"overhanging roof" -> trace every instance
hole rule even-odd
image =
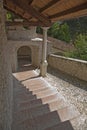
[[[73,18],[78,17],[84,16],[87,15],[87,0],[4,0],[4,7],[9,10],[20,16],[26,20],[28,21],[22,23],[24,24],[26,23],[27,25],[38,26],[38,25],[43,26],[49,26],[53,23],[57,21],[59,21]],[[20,24],[18,21],[17,24]],[[15,24],[14,22],[13,24]]]

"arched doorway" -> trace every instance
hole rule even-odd
[[[18,68],[18,70],[24,70],[29,69],[29,65],[30,67],[32,63],[32,57],[31,59],[32,55],[31,52],[32,54],[31,49],[31,48],[27,46],[23,46],[19,48],[17,52]]]

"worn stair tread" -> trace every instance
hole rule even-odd
[[[60,115],[61,121],[63,121],[70,120],[79,116],[80,114],[78,110],[72,105],[67,107],[66,107],[62,109],[59,109],[58,112],[59,117]]]
[[[43,130],[74,130],[74,127],[73,129],[72,125],[68,119],[67,121],[65,121],[53,126],[45,129]]]
[[[32,108],[37,106],[41,106],[43,104],[49,103],[54,101],[57,100],[61,100],[63,98],[58,97],[58,93],[54,93],[56,94],[53,94],[49,96],[44,97],[40,99],[41,98],[37,99],[28,101],[23,101],[25,102],[21,101],[19,104],[20,109],[21,108],[25,108],[26,107],[27,108],[28,107]]]
[[[15,112],[14,115],[14,121],[17,120],[15,121],[19,120],[22,120],[22,117],[24,119],[29,118],[33,118],[38,116],[43,115],[47,113],[49,113],[56,110],[61,109],[67,106],[67,104],[64,104],[66,103],[62,100],[58,101],[56,100],[52,102],[51,102],[48,104],[43,104],[40,106],[39,106],[32,108],[27,108],[20,110],[19,108],[19,111]]]
[[[56,119],[60,119],[58,121],[64,122],[62,121],[70,120],[77,117],[79,113],[76,111],[75,110],[72,106],[70,107],[71,106],[63,108],[62,108],[58,110],[58,109],[54,111],[49,111],[51,110],[47,107],[49,106],[45,106],[44,110],[41,111],[35,112],[37,113],[32,113],[35,111],[24,110],[24,112],[22,111],[21,110],[20,115],[18,115],[19,120],[16,118],[18,120],[14,120],[15,123],[20,123],[26,120],[34,119],[37,120],[37,124],[39,125],[40,121],[42,122],[46,121],[47,123],[49,121],[51,124],[52,120],[51,119],[47,120],[48,118],[49,117],[54,119],[58,118]],[[42,113],[41,112],[43,111],[43,116]],[[40,116],[39,112],[41,113],[41,114]],[[15,116],[16,117],[17,113]],[[47,110],[47,114],[46,112]]]
[[[51,112],[42,116],[40,116],[36,118],[31,119],[27,119],[23,121],[23,120],[19,122],[18,121],[13,124],[13,127],[17,126],[16,127],[16,129],[14,130],[18,130],[20,127],[20,130],[24,130],[22,129],[26,130],[30,130],[28,129],[33,130],[74,130],[69,120],[67,120],[63,122],[61,122],[61,119],[56,111],[52,111],[54,112]]]
[[[22,86],[18,88],[16,88],[13,90],[17,93],[20,93],[24,91],[26,92],[29,91],[36,91],[40,89],[48,88],[48,86],[42,85],[36,85],[38,86],[34,85],[30,87],[30,88],[26,86]]]
[[[20,81],[26,81],[28,79],[35,77],[37,77],[39,75],[35,72],[37,71],[31,70],[27,71],[25,71],[12,74],[17,78],[15,79],[18,79]]]
[[[34,85],[38,86],[39,85],[47,85],[47,83],[43,81],[45,80],[41,77],[37,77],[39,78],[35,78],[24,81],[21,83],[27,86],[32,87]]]
[[[29,95],[27,94],[32,95],[39,93],[42,93],[46,91],[53,90],[51,89],[55,89],[57,88],[49,87],[41,87],[43,88],[36,89],[32,91],[29,90],[29,89],[21,91],[17,92],[19,93],[16,92],[15,96],[18,97],[16,96],[25,95]]]
[[[44,92],[40,92],[36,94],[37,98],[41,98],[47,96],[48,96],[57,92],[57,90],[53,88],[54,89],[43,91]]]
[[[57,99],[53,100],[47,103],[43,103],[41,102],[35,106],[35,104],[33,107],[33,105],[29,103],[27,106],[26,108],[26,106],[24,107],[25,106],[21,107],[23,106],[19,107],[19,111],[26,109],[32,109],[32,110],[36,108],[41,109],[39,108],[46,106],[44,105],[48,105],[50,109],[51,110],[62,109],[60,108],[64,107],[68,105],[63,99],[58,100]],[[40,99],[39,101],[41,101]],[[43,109],[44,109],[44,108],[43,107]]]
[[[32,95],[31,93],[31,95],[27,94],[23,95],[19,95],[18,98],[17,96],[15,100],[18,100],[20,103],[21,99],[23,101],[27,100],[25,101],[32,100],[33,100],[46,97],[47,96],[51,96],[49,95],[57,93],[57,90],[53,89],[49,90],[47,90],[41,93],[40,92],[36,94]]]
[[[51,112],[42,116],[39,116],[37,118],[33,118],[33,119],[27,119],[23,121],[20,121],[19,122],[18,121],[12,124],[14,124],[14,127],[16,125],[17,126],[18,125],[18,126],[23,126],[24,127],[25,126],[26,129],[28,126],[30,127],[29,125],[33,126],[33,125],[36,126],[36,127],[38,130],[42,130],[48,127],[54,126],[52,126],[57,124],[60,123],[61,120],[60,119],[59,116],[57,115],[56,111],[53,112]],[[31,121],[31,124],[30,124]],[[24,126],[23,125],[24,125]]]

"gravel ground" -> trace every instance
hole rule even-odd
[[[59,93],[60,92],[62,94],[69,103],[75,105],[80,113],[81,115],[78,121],[73,123],[75,124],[74,128],[75,126],[75,130],[87,130],[87,82],[83,81],[80,80],[69,75],[59,71],[50,67],[48,69],[47,77],[44,78],[53,86],[57,87]]]

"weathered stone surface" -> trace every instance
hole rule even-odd
[[[48,62],[50,66],[64,72],[69,74],[82,80],[83,80],[87,81],[87,61],[78,60],[70,58],[66,58],[61,56],[52,55],[52,53],[49,57]]]
[[[11,129],[12,113],[12,92],[13,94],[12,89],[12,77],[11,73],[10,58],[10,53],[8,52],[9,50],[7,42],[7,40],[5,32],[4,16],[3,4],[3,0],[0,0],[0,130],[9,130]]]

